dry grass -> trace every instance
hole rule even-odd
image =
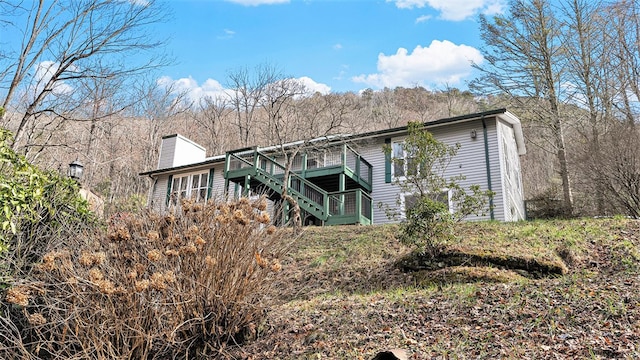
[[[448,244],[449,250],[473,258],[496,259],[511,258],[514,264],[562,264],[566,270],[565,275],[530,276],[530,271],[487,263],[450,266],[444,261],[433,269],[407,273],[398,272],[396,264],[411,252],[395,239],[394,225],[308,229],[284,261],[280,281],[290,285],[279,288],[281,303],[270,310],[268,323],[271,330],[234,351],[237,359],[371,359],[379,351],[394,348],[406,349],[411,359],[635,359],[639,357],[640,331],[640,278],[636,275],[640,264],[640,222],[626,219],[578,219],[559,221],[541,221],[510,224],[488,222],[460,224],[456,229],[457,241]]]
[[[264,199],[252,202],[245,198],[233,203],[209,203],[205,206],[186,202],[172,213],[164,216],[150,213],[139,215],[124,215],[112,221],[106,234],[96,233],[84,241],[75,241],[76,246],[61,246],[46,253],[30,275],[15,282],[4,297],[4,314],[0,352],[0,358],[116,359],[203,358],[224,354],[228,345],[239,343],[255,335],[265,313],[263,301],[269,287],[269,275],[281,271],[280,258],[286,248],[281,232],[270,226]]]
[[[415,359],[483,358],[638,358],[640,338],[640,278],[640,222],[622,219],[526,222],[517,224],[471,223],[457,227],[457,241],[447,244],[449,253],[468,260],[458,267],[441,260],[434,269],[405,274],[397,265],[412,251],[396,241],[396,225],[308,228],[285,254],[285,243],[292,233],[267,227],[261,203],[244,200],[232,204],[213,204],[204,208],[189,203],[171,216],[144,215],[114,220],[107,234],[86,233],[82,238],[91,240],[71,246],[56,246],[44,254],[33,271],[4,292],[0,322],[0,358],[121,359],[129,358],[334,359],[368,359],[382,349],[403,348]],[[564,265],[564,274],[541,277],[524,276],[530,271],[509,264]]]

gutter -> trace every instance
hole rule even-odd
[[[492,191],[491,168],[490,163],[489,152],[488,135],[486,122],[484,116],[482,116],[481,121],[482,121],[483,131],[484,148],[485,156],[486,169],[488,188],[489,191]],[[490,215],[490,219],[495,221],[494,207],[493,196],[489,197]]]

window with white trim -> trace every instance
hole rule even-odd
[[[451,213],[453,212],[453,205],[452,200],[453,190],[449,189],[445,189],[440,192],[432,194],[430,195],[431,199],[445,204]],[[414,193],[406,193],[402,195],[402,203],[403,217],[405,216],[406,212],[414,206],[418,201],[421,195]]]
[[[174,176],[172,181],[170,195],[171,193],[171,204],[176,205],[180,199],[192,199],[196,202],[204,202],[207,200],[208,190],[209,172],[201,172],[203,173],[198,173],[179,175]]]
[[[416,175],[419,171],[419,167],[417,161],[415,157],[411,152],[406,149],[404,141],[397,142],[393,142],[392,145],[392,175],[395,177],[400,177],[400,178],[408,176]]]

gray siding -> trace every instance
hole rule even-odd
[[[218,163],[213,166],[214,170],[214,177],[212,185],[211,196],[217,199],[222,199],[225,195],[226,192],[224,188],[225,183],[224,174],[224,163]]]
[[[211,196],[217,198],[222,198],[225,192],[224,187],[225,182],[224,175],[224,163],[217,163],[206,167],[202,167],[195,169],[189,169],[188,171],[178,172],[171,174],[175,177],[183,176],[183,175],[195,173],[207,172],[212,168],[214,169],[214,173],[212,185]],[[152,191],[153,191],[150,204],[151,208],[157,211],[165,211],[167,202],[168,180],[170,174],[159,174]]]
[[[173,137],[163,138],[161,144],[160,155],[159,153],[158,169],[168,168],[173,166],[173,160],[176,149],[176,144],[177,136]]]
[[[461,146],[456,157],[452,160],[445,174],[446,177],[456,176],[462,174],[467,178],[459,184],[465,189],[474,184],[479,184],[482,190],[487,190],[488,186],[482,123],[481,120],[429,129],[438,140],[450,145],[460,144]],[[396,207],[396,201],[399,190],[393,183],[385,183],[385,158],[382,148],[384,144],[384,138],[380,138],[366,143],[360,143],[357,149],[364,158],[373,165],[373,191],[374,223],[383,223],[390,222],[380,204],[387,204],[392,207]],[[494,197],[494,220],[504,220],[504,211],[502,207],[503,199],[500,171],[500,157],[498,147],[496,123],[494,118],[485,119],[487,126],[487,137],[489,148],[489,156],[492,185],[492,190],[496,193]],[[471,216],[468,220],[481,220],[490,219],[490,214],[488,210],[486,216],[481,217]],[[402,136],[391,137],[393,142],[403,140]],[[474,128],[478,136],[473,140],[470,135]]]
[[[150,204],[151,208],[157,211],[161,211],[165,209],[166,205],[166,198],[168,187],[168,182],[169,174],[162,174],[158,176],[154,186]]]

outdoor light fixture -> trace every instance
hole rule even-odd
[[[470,137],[473,139],[476,139],[477,135],[477,133],[476,129],[472,129],[470,133]]]
[[[70,177],[78,182],[80,182],[81,179],[83,174],[83,165],[77,160],[75,160],[75,161],[69,164],[69,174],[68,172],[69,177]]]

